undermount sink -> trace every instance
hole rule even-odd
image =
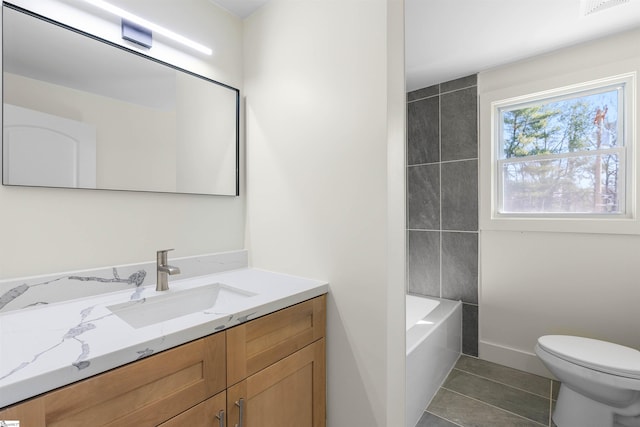
[[[224,307],[237,302],[256,295],[252,293],[220,283],[215,283],[184,290],[170,290],[163,294],[143,299],[113,305],[105,307],[118,317],[136,329],[201,311],[212,310],[224,311]]]

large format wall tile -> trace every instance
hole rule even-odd
[[[440,132],[438,116],[439,114],[439,97],[436,96],[409,103],[407,112],[408,116],[408,164],[411,165],[438,162],[440,159]]]
[[[441,163],[441,178],[442,230],[478,231],[478,173],[477,160],[471,160]]]
[[[460,232],[443,232],[442,237],[442,297],[454,300],[461,300],[466,303],[478,304],[478,234],[474,232],[458,233]]]
[[[478,147],[477,130],[477,87],[472,87],[467,89],[441,94],[441,160],[444,161],[477,158]]]
[[[439,85],[434,85],[428,87],[416,90],[408,93],[407,96],[407,102],[409,102],[429,97],[439,94]]]
[[[463,353],[478,356],[478,171],[477,112],[477,75],[472,75],[407,93],[408,130],[407,209],[408,247],[407,266],[408,281],[407,291],[415,294],[463,300]]]
[[[474,74],[469,76],[464,77],[454,80],[446,82],[440,84],[440,93],[444,93],[456,90],[463,89],[473,86],[477,86],[477,76],[478,75]],[[413,92],[418,92],[417,90]]]
[[[463,303],[463,327],[462,352],[465,354],[478,357],[478,306],[476,305]]]
[[[440,232],[436,231],[413,231],[408,231],[408,292],[427,296],[440,297]]]
[[[408,192],[408,229],[439,230],[441,225],[440,222],[440,164],[432,164],[430,165],[413,166],[408,168],[407,184]]]

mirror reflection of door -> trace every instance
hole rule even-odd
[[[88,188],[96,188],[96,131],[93,125],[4,103],[3,162],[3,184],[12,185]]]

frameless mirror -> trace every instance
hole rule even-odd
[[[81,188],[223,195],[239,195],[239,90],[76,30],[5,3],[3,12],[3,185]]]

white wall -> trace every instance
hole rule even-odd
[[[124,192],[10,187],[2,186],[0,193],[0,278],[7,278],[154,260],[157,248],[177,248],[172,255],[176,257],[244,248],[244,198]],[[162,59],[211,78],[242,89],[242,23],[207,0],[123,0],[112,2],[213,47],[216,51],[212,57],[193,55],[179,47],[158,42],[152,52]],[[19,0],[14,3],[66,23],[81,26],[104,37],[119,40],[120,27],[116,20],[106,15],[102,21],[94,17],[95,9],[85,3],[62,0]]]
[[[328,309],[328,423],[329,427],[404,425],[404,309],[404,94],[402,1],[372,0],[281,1],[273,0],[245,21],[245,78],[247,130],[247,242],[253,266],[330,281]]]
[[[406,255],[406,157],[406,95],[404,59],[405,33],[404,29],[405,5],[404,0],[389,0],[387,8],[387,196],[387,245],[386,318],[387,381],[386,388],[386,427],[403,426],[405,422],[405,390],[406,340],[405,325]]]
[[[331,281],[328,323],[328,426],[404,426],[404,95],[402,0],[308,0],[288,1],[275,0],[247,22],[247,46],[248,184],[247,242],[254,266]],[[212,197],[144,193],[0,187],[0,278],[152,260],[156,249],[175,246],[177,256],[241,248],[244,243],[244,198]],[[242,45],[232,37],[221,37],[219,31],[241,32],[241,23],[214,13],[208,0],[111,0],[117,4],[199,40],[215,40],[216,56],[204,62],[166,46],[159,46],[158,57],[242,89]],[[53,13],[59,21],[72,17],[64,7],[80,4],[69,0],[16,0],[19,5]],[[113,24],[95,26],[117,40],[119,30]]]
[[[236,105],[237,93],[220,86],[208,84],[204,85],[184,74],[177,74],[176,122],[178,134],[176,152],[176,178],[178,190],[199,193],[236,194],[236,109],[228,107]],[[207,110],[206,114],[200,113]]]
[[[547,374],[532,351],[538,337],[547,334],[571,334],[606,340],[640,349],[640,311],[638,303],[640,299],[640,235],[520,231],[500,231],[493,229],[488,219],[489,197],[487,189],[490,134],[486,99],[491,97],[490,93],[528,90],[535,92],[548,85],[564,86],[572,81],[615,73],[640,71],[640,29],[616,36],[567,49],[479,74],[481,153],[482,188],[481,195],[481,238],[480,247],[481,269],[480,308],[480,357],[536,373]],[[640,111],[636,110],[636,126],[640,125]],[[640,99],[638,87],[635,99]]]
[[[49,114],[93,125],[96,130],[96,187],[117,189],[132,188],[147,189],[153,191],[176,191],[176,111],[168,111],[146,107],[22,76],[5,72],[3,102]],[[135,125],[112,126],[129,122],[131,117],[136,117]]]

